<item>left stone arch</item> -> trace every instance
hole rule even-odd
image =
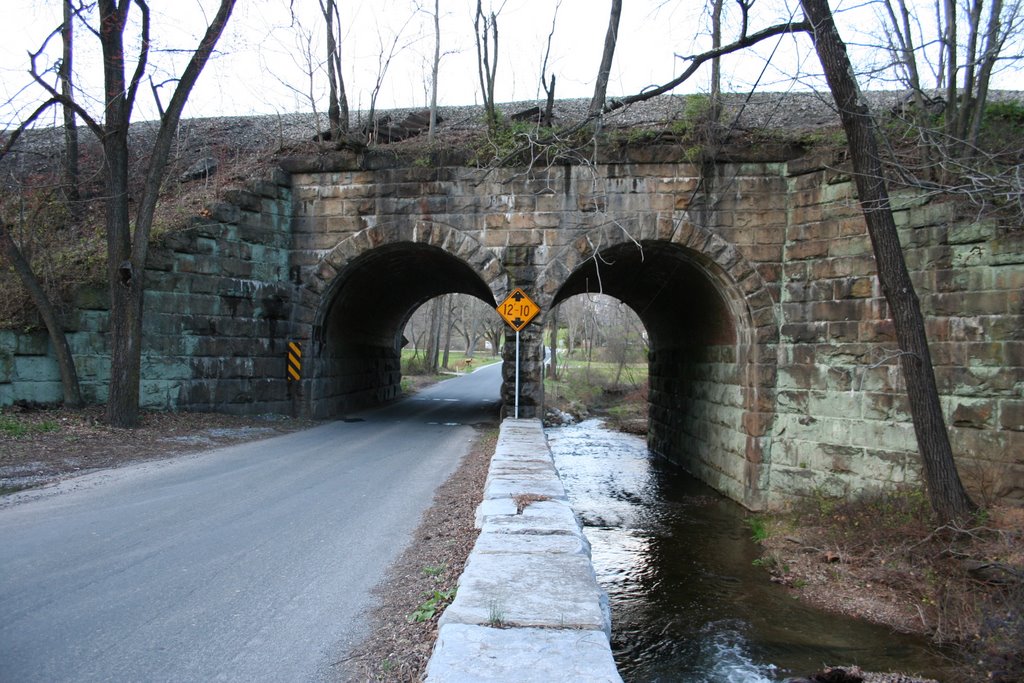
[[[508,291],[508,276],[499,259],[472,237],[451,226],[427,219],[369,227],[343,240],[322,256],[308,285],[314,300],[310,302],[310,337],[306,365],[309,370],[302,384],[307,414],[319,418],[335,416],[393,399],[400,394],[402,333],[410,316],[420,305],[437,296],[450,293],[470,294],[492,305]]]

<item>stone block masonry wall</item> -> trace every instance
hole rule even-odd
[[[785,251],[777,418],[773,427],[772,490],[776,498],[819,491],[832,495],[920,480],[920,464],[887,306],[878,284],[871,248],[849,176],[838,171],[792,164],[790,222]],[[1021,418],[1024,389],[1022,285],[1024,281],[1024,236],[1018,227],[959,218],[954,204],[929,202],[909,192],[895,192],[894,208],[906,257],[926,318],[933,361],[959,470],[974,495],[1024,502],[1024,422]]]
[[[190,229],[170,234],[155,245],[147,265],[142,382],[141,391],[143,406],[160,408],[245,413],[273,412],[288,413],[293,409],[285,374],[285,356],[294,326],[292,305],[298,289],[289,276],[291,195],[289,176],[279,172],[270,180],[255,184],[249,191],[231,193],[228,202],[212,207],[209,217],[196,220]]]
[[[743,430],[744,403],[741,382],[735,364],[735,349],[731,347],[711,347],[698,354],[676,351],[652,351],[649,363],[649,448],[682,465],[692,474],[734,500],[753,503],[749,497],[747,461],[744,456],[748,436]]]
[[[289,176],[279,171],[265,181],[256,183],[247,191],[232,192],[224,203],[211,207],[206,216],[194,219],[191,227],[154,240],[147,263],[140,396],[142,408],[253,413],[267,412],[290,413],[294,406],[285,377],[285,349],[295,327],[293,301],[303,294],[289,276],[291,196]],[[45,330],[28,333],[0,332],[0,407],[18,401],[54,403],[62,399],[59,373]],[[104,286],[85,288],[77,293],[74,311],[64,320],[86,402],[105,402],[110,364],[107,340],[109,300]]]
[[[59,369],[47,332],[43,329],[31,331],[0,330],[0,408],[18,402],[48,404],[57,403],[63,399]],[[76,366],[83,398],[86,402],[97,403],[106,401],[110,362],[106,339],[108,313],[105,293],[101,290],[86,287],[77,293],[74,310],[64,319],[69,344],[76,361]]]

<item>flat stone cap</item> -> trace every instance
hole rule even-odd
[[[466,624],[447,624],[440,629],[434,652],[427,668],[425,680],[431,683],[471,683],[500,681],[522,683],[621,683],[622,679],[617,670],[604,632],[568,629],[551,629],[529,628],[502,629]]]
[[[596,581],[588,542],[566,496],[539,420],[504,420],[476,522],[481,531],[459,580],[457,595],[439,619],[439,634],[425,679],[433,683],[454,681],[587,682],[621,681],[610,648],[611,623],[607,596]]]

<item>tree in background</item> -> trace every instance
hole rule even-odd
[[[425,370],[428,374],[436,374],[440,368],[440,361],[441,331],[444,325],[443,314],[445,309],[443,296],[430,300],[428,317],[429,325],[426,341]]]
[[[557,356],[558,348],[559,326],[558,316],[559,306],[556,306],[551,309],[549,316],[549,343],[547,376],[552,379],[558,379],[558,365]]]
[[[933,10],[936,19],[934,32],[916,16],[928,6],[908,0],[884,0],[880,13],[883,37],[877,52],[887,55],[899,82],[909,93],[897,112],[907,125],[900,133],[911,144],[889,154],[899,157],[893,167],[903,182],[923,189],[964,196],[984,210],[991,207],[993,195],[1021,199],[1023,192],[1020,174],[999,172],[992,159],[1003,151],[1013,156],[1018,150],[982,149],[983,122],[989,109],[990,84],[999,63],[1019,60],[1019,44],[1024,35],[1024,5],[1018,0],[970,0],[960,3],[949,0],[936,0]]]
[[[722,109],[721,92],[721,56],[716,56],[711,61],[710,98],[710,105],[708,115],[710,122],[715,123],[719,121]],[[711,26],[712,50],[720,50],[722,43],[722,22],[723,0],[711,0]]]
[[[63,108],[65,147],[63,170],[63,182],[65,196],[73,218],[77,218],[81,211],[79,183],[79,151],[77,121],[74,108],[64,104]],[[84,9],[73,5],[73,0],[65,0],[62,4],[63,16],[63,23],[61,27],[62,55],[58,71],[61,93],[68,100],[74,100],[73,75],[73,67],[74,17]]]
[[[329,91],[328,115],[331,139],[336,141],[349,132],[349,114],[348,103],[341,66],[341,55],[340,42],[335,31],[336,24],[339,32],[341,23],[336,0],[319,0],[321,12],[325,22],[326,36],[326,56]],[[293,14],[294,16],[294,0],[292,0]]]
[[[30,263],[11,234],[10,227],[0,219],[0,253],[16,272],[23,285],[28,292],[46,328],[56,357],[61,378],[64,405],[70,408],[77,408],[83,405],[82,397],[74,358],[59,314],[33,270]]]
[[[439,0],[435,0],[432,17],[433,21],[434,37],[434,48],[431,66],[430,111],[430,117],[428,133],[430,139],[433,140],[436,134],[437,118],[437,101],[438,81],[441,53],[440,47],[441,41],[439,4]]]
[[[480,83],[486,123],[491,130],[497,126],[498,120],[495,102],[495,87],[498,58],[498,27],[497,18],[504,4],[496,11],[485,14],[482,7],[482,0],[477,0],[474,18],[474,30],[477,55],[478,74]]]
[[[558,0],[555,5],[552,17],[551,28],[547,38],[545,52],[540,71],[540,82],[546,97],[544,110],[540,122],[543,127],[551,127],[553,122],[553,111],[555,95],[556,78],[553,72],[548,79],[547,73],[552,43],[557,21],[558,12],[562,3]]]
[[[17,274],[23,286],[28,293],[47,331],[57,362],[62,385],[63,405],[72,408],[82,407],[83,401],[75,362],[60,314],[33,268],[30,259],[12,235],[12,227],[0,216],[0,253]],[[79,183],[79,149],[75,109],[67,103],[74,98],[73,77],[73,21],[86,9],[80,5],[75,7],[71,0],[63,0],[62,5],[63,22],[30,57],[33,67],[49,41],[57,33],[61,35],[62,55],[57,67],[57,76],[61,94],[66,100],[62,106],[65,148],[61,167],[63,200],[72,221],[77,219],[81,209]],[[4,159],[13,148],[21,136],[51,107],[60,104],[59,99],[52,97],[43,103],[10,133],[0,152],[0,159]]]
[[[589,117],[596,118],[603,112],[610,72],[618,37],[618,30],[621,14],[622,0],[612,0],[608,25],[594,92],[589,109]]]

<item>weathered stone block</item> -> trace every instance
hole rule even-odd
[[[15,336],[16,344],[14,352],[19,356],[43,356],[48,353],[49,345],[49,341],[48,336],[45,331],[35,331],[37,332],[20,333]]]
[[[13,373],[14,367],[13,354],[9,351],[0,349],[0,384],[12,382],[14,378]]]
[[[1002,429],[1010,430],[1019,432],[1024,431],[1024,400],[1020,399],[1004,399],[999,402],[999,424]]]

